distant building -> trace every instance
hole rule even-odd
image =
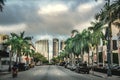
[[[48,61],[49,59],[49,41],[47,40],[38,40],[40,41],[36,41],[35,44],[36,52],[40,53],[45,57],[46,57]]]
[[[4,44],[7,39],[9,36],[4,34],[0,34],[0,50],[4,50],[5,45]]]
[[[59,52],[59,39],[55,38],[53,40],[53,57],[57,57]]]
[[[65,46],[65,42],[62,40],[60,43],[60,50],[64,50]]]
[[[5,43],[7,40],[9,36],[4,34],[0,34],[0,58],[4,57],[8,57],[8,54],[5,54],[9,52],[7,52],[8,50],[8,48],[6,44]]]
[[[3,61],[4,57],[6,60],[7,58],[9,62],[9,54],[7,45],[4,44],[7,40],[9,36],[5,34],[0,34],[0,70],[4,70]],[[10,62],[7,63],[5,60],[4,63],[8,64]],[[7,68],[8,70],[8,65]]]

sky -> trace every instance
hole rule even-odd
[[[0,12],[0,33],[9,34],[12,32],[19,33],[23,31],[25,31],[25,34],[28,35],[33,36],[35,41],[39,39],[49,38],[53,38],[56,37],[61,39],[65,39],[70,36],[72,30],[75,29],[81,31],[86,28],[90,26],[90,23],[93,19],[94,21],[94,16],[102,7],[104,3],[104,0],[98,0],[98,2],[95,2],[95,0],[6,0],[3,12]]]
[[[0,12],[0,34],[10,34],[11,32],[18,33],[18,34],[23,31],[25,31],[26,36],[33,36],[33,40],[34,42],[41,39],[47,39],[52,40],[53,38],[57,38],[61,40],[64,40],[71,36],[71,31],[75,29],[76,29],[81,32],[84,28],[85,29],[90,26],[90,22],[94,20],[94,15],[100,11],[100,10],[103,6],[105,2],[104,0],[98,0],[98,2],[95,2],[95,0],[7,0],[5,1],[5,5],[3,11],[4,12]]]

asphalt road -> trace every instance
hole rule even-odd
[[[16,78],[12,78],[11,74],[2,76],[1,78],[0,76],[0,80],[105,80],[104,78],[91,75],[92,74],[79,74],[77,73],[64,68],[65,67],[50,65],[46,65],[44,66],[37,66],[34,68],[26,71],[20,72],[18,73],[18,77]]]

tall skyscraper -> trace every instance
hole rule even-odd
[[[54,38],[53,41],[53,57],[57,57],[59,52],[59,40],[56,38]]]
[[[40,40],[35,42],[36,52],[40,53],[45,57],[46,57],[48,61],[49,59],[49,41],[47,40]]]
[[[64,50],[65,44],[66,43],[62,40],[60,43],[60,50]]]

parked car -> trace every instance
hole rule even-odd
[[[79,73],[81,72],[89,74],[90,69],[86,64],[82,63],[78,63],[75,71]]]
[[[76,64],[72,64],[70,68],[71,71],[72,69],[72,71],[76,70],[77,65]]]
[[[65,63],[64,67],[67,68],[67,65],[70,63]]]
[[[114,66],[116,67],[112,68],[112,70],[120,70],[120,66]]]
[[[65,62],[60,62],[59,66],[64,66],[65,64]]]
[[[20,63],[19,62],[18,67],[19,71],[24,71],[29,69],[30,68],[29,65],[30,64]]]
[[[71,69],[72,64],[70,63],[68,63],[66,68]]]
[[[35,64],[35,62],[31,62],[33,63],[29,64],[30,68],[34,68]]]

